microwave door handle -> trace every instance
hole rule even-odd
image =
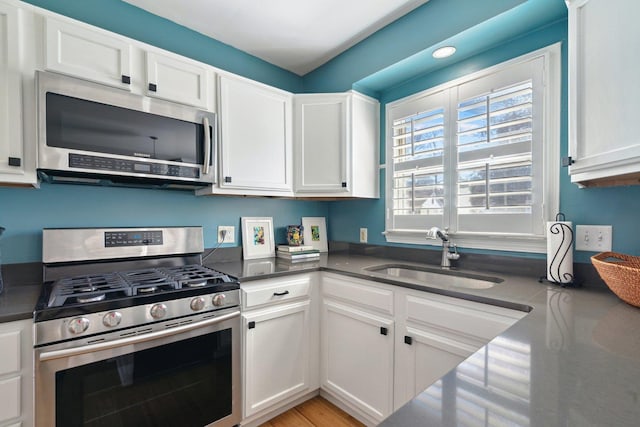
[[[203,171],[204,176],[209,173],[210,165],[210,161],[212,146],[211,135],[209,131],[210,126],[209,119],[206,117],[203,118],[204,136],[204,148]]]

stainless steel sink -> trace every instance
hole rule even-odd
[[[386,264],[367,267],[365,270],[387,276],[391,278],[407,279],[412,281],[416,281],[441,287],[451,287],[471,289],[489,289],[504,280],[499,278],[458,271],[401,264]]]

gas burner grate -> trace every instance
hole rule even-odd
[[[102,300],[108,296],[115,297],[123,297],[132,295],[130,289],[126,282],[118,275],[114,273],[79,276],[68,278],[64,278],[54,282],[48,304],[49,307],[64,305],[70,303],[81,303]]]
[[[227,275],[197,264],[191,264],[177,267],[153,268],[72,277],[61,279],[53,283],[49,300],[48,307],[58,307],[73,304],[83,304],[128,297],[140,297],[182,289],[202,288],[232,281]]]
[[[167,273],[180,283],[181,288],[185,288],[202,287],[208,285],[232,281],[224,274],[200,265],[187,265],[185,266],[170,268],[166,269]]]

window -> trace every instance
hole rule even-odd
[[[559,108],[559,46],[555,45],[387,105],[387,197],[386,238],[392,242],[430,244],[424,237],[427,229],[433,226],[448,227],[458,245],[468,247],[535,252],[545,252],[544,225],[558,210]]]

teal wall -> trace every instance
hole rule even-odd
[[[225,244],[224,246],[241,246],[240,220],[241,216],[273,217],[276,243],[286,241],[286,224],[300,224],[302,216],[328,216],[327,202],[283,200],[269,198],[221,197],[217,196],[197,197],[192,193],[185,191],[159,190],[56,184],[42,184],[42,189],[0,188],[0,224],[7,229],[0,239],[2,252],[2,263],[21,263],[41,260],[42,245],[41,228],[72,227],[178,226],[204,226],[205,247],[214,247],[217,243],[217,225],[236,225],[235,244]]]
[[[386,103],[559,41],[563,45],[562,154],[567,152],[566,40],[567,36],[566,9],[562,0],[506,0],[498,2],[479,2],[475,0],[432,0],[305,76],[301,77],[181,26],[143,11],[119,0],[27,0],[33,4],[215,66],[293,92],[341,91],[355,87],[381,99],[381,135],[384,135],[384,107]],[[42,227],[89,226],[203,225],[205,229],[205,246],[215,246],[215,230],[218,225],[236,225],[236,242],[240,241],[239,225],[241,216],[273,216],[276,228],[276,241],[284,241],[284,226],[298,222],[301,216],[328,216],[329,239],[357,242],[359,227],[368,227],[370,243],[384,244],[384,170],[380,177],[382,199],[333,202],[313,202],[263,198],[197,197],[187,192],[43,184],[41,189],[0,188],[0,224],[8,229],[0,240],[3,263],[40,261]],[[592,189],[578,189],[563,170],[561,174],[561,209],[574,224],[610,224],[614,226],[613,250],[640,255],[640,246],[636,241],[636,212],[640,212],[640,187]],[[456,56],[435,65],[430,60],[430,49],[442,40],[464,42]],[[588,262],[589,253],[576,252],[576,261]],[[438,18],[452,12],[459,14],[454,22]],[[479,47],[478,40],[489,40],[491,47]],[[381,154],[384,162],[384,140],[381,138]],[[540,22],[553,22],[542,28]]]
[[[561,153],[568,153],[567,112],[567,20],[563,19],[445,68],[422,75],[380,92],[381,108],[381,135],[385,135],[384,127],[385,119],[385,104],[465,75],[477,71],[557,42],[562,42],[562,90]],[[613,251],[635,255],[640,255],[639,229],[637,220],[640,209],[640,186],[591,189],[580,189],[571,182],[566,170],[562,168],[560,188],[560,211],[565,213],[567,219],[575,224],[596,225],[613,225]],[[384,169],[381,173],[381,200],[371,200],[332,202],[329,207],[329,234],[331,239],[352,242],[359,242],[359,227],[367,227],[369,243],[385,245],[384,235]],[[578,262],[589,262],[589,258],[593,253],[580,251],[575,253],[574,259]],[[384,138],[381,138],[381,163],[384,163]],[[535,257],[544,257],[544,255],[529,255]]]

